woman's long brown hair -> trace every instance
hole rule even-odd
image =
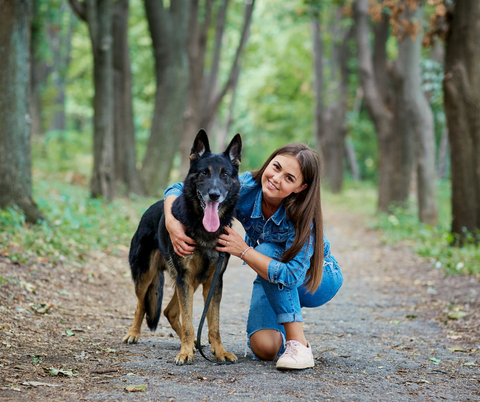
[[[291,143],[277,149],[267,160],[264,164],[261,169],[252,173],[253,178],[257,183],[261,183],[261,179],[265,170],[272,160],[278,155],[290,155],[296,157],[299,163],[304,182],[301,184],[307,184],[307,188],[298,193],[293,193],[286,197],[283,201],[288,219],[293,223],[295,230],[295,237],[292,246],[286,250],[282,257],[282,262],[288,262],[296,256],[310,239],[312,232],[310,228],[313,221],[313,233],[315,236],[314,253],[311,258],[310,263],[310,267],[307,273],[306,280],[307,290],[312,293],[316,291],[321,282],[323,270],[323,259],[324,255],[323,244],[323,223],[321,205],[320,182],[320,161],[316,152],[305,144],[301,143]]]

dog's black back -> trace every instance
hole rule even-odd
[[[216,264],[220,253],[216,251],[218,237],[222,232],[224,226],[231,225],[240,188],[238,169],[240,163],[241,139],[239,133],[235,136],[225,151],[220,154],[211,154],[207,134],[202,129],[197,135],[190,155],[191,163],[189,171],[184,183],[183,193],[173,202],[172,214],[185,226],[187,235],[194,239],[196,243],[194,255],[183,259],[174,252],[169,234],[165,227],[164,200],[156,202],[144,213],[131,243],[129,258],[132,275],[138,296],[138,289],[144,285],[154,258],[160,272],[157,280],[147,284],[148,288],[145,295],[145,305],[147,324],[152,331],[156,329],[160,315],[164,281],[163,271],[167,270],[177,286],[185,286],[185,278],[195,276],[195,283],[204,283],[212,274],[211,267]]]

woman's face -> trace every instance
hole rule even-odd
[[[293,192],[298,193],[307,187],[307,184],[303,184],[303,174],[302,176],[300,165],[296,157],[289,155],[281,155],[281,154],[274,157],[265,170],[262,176],[262,189],[265,199],[270,202],[280,202]]]

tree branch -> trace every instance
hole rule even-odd
[[[217,80],[220,61],[220,57],[222,45],[222,40],[225,28],[225,24],[227,11],[229,0],[224,0],[218,12],[217,19],[216,29],[215,34],[215,40],[214,53],[207,86],[205,95],[204,99],[210,100],[214,91]]]
[[[210,101],[203,119],[203,124],[206,125],[210,122],[217,110],[223,98],[229,89],[233,86],[235,77],[236,71],[238,67],[240,57],[244,46],[247,40],[249,34],[249,30],[252,18],[253,11],[255,0],[251,0],[251,3],[246,3],[245,8],[245,15],[244,24],[241,37],[228,79],[223,88],[215,97],[211,103]]]

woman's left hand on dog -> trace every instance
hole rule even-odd
[[[235,230],[230,227],[223,227],[226,233],[219,236],[219,241],[217,242],[221,245],[216,247],[216,250],[222,252],[226,252],[230,254],[240,258],[242,253],[248,246],[240,234],[238,234]]]

